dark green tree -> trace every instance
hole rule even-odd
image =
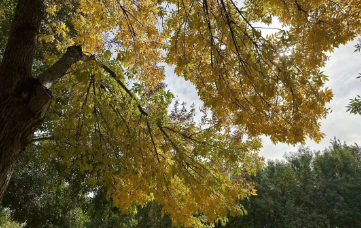
[[[86,215],[83,210],[89,203],[89,199],[86,194],[92,189],[86,189],[80,177],[72,176],[68,176],[62,171],[62,167],[57,161],[40,162],[42,159],[35,146],[29,150],[20,158],[9,188],[3,200],[2,206],[10,208],[13,219],[20,223],[26,222],[26,227],[84,227],[85,222],[88,220]]]
[[[44,227],[79,228],[83,227],[92,228],[129,228],[133,227],[142,228],[154,228],[171,227],[171,220],[167,214],[162,218],[161,213],[162,207],[154,202],[150,202],[145,208],[138,207],[137,213],[123,214],[118,208],[114,207],[111,200],[107,200],[105,192],[103,189],[97,186],[91,187],[84,182],[86,176],[78,172],[65,173],[63,165],[55,159],[43,159],[41,153],[37,149],[38,145],[34,145],[26,151],[24,155],[20,158],[7,192],[3,200],[2,209],[0,212],[0,224],[12,224],[10,220],[9,211],[13,220],[20,224],[25,223],[25,227],[37,228]]]
[[[247,227],[252,228],[322,228],[351,227],[361,227],[361,149],[356,145],[351,145],[341,144],[338,140],[333,140],[329,148],[321,152],[314,153],[308,148],[302,147],[295,153],[290,153],[285,156],[285,161],[270,161],[267,166],[260,171],[255,179],[257,191],[257,196],[244,200],[242,204],[248,212],[247,216],[234,218],[230,217],[229,221],[225,227],[230,228],[243,228]]]

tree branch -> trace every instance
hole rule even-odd
[[[137,102],[137,107],[143,116],[148,116],[148,114],[141,106],[138,101],[138,100],[133,94],[125,85],[123,82],[118,79],[114,71],[113,71],[108,67],[106,65],[102,64],[101,66],[106,72],[110,74],[111,77],[115,79],[118,84],[119,85],[127,92],[129,96]]]
[[[52,66],[46,71],[38,77],[38,78],[42,85],[48,89],[52,86],[52,84],[65,75],[69,68],[74,64],[79,61],[88,61],[94,59],[94,56],[88,56],[83,54],[81,46],[72,46],[67,48],[67,52]]]
[[[54,135],[52,135],[50,136],[37,138],[33,138],[33,139],[29,141],[29,143],[40,142],[41,141],[54,140],[55,139]]]

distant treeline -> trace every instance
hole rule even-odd
[[[297,152],[285,154],[285,160],[270,161],[255,177],[248,177],[254,180],[258,195],[240,202],[248,213],[244,216],[236,217],[230,217],[225,225],[218,221],[217,228],[313,228],[326,228],[361,227],[361,149],[356,145],[345,145],[334,139],[330,147],[321,152],[314,152],[306,147],[301,147]],[[150,203],[145,207],[126,215],[120,213],[119,209],[112,206],[112,201],[107,201],[103,189],[89,187],[84,182],[84,176],[65,175],[62,165],[56,161],[39,163],[41,157],[37,152],[36,147],[21,157],[4,200],[0,219],[1,227],[10,227],[10,219],[26,227],[99,227],[126,228],[130,227],[141,228],[172,228],[170,216],[161,217],[161,206],[154,202]],[[13,222],[11,227],[18,227]]]
[[[302,147],[295,153],[290,153],[285,155],[285,161],[271,161],[260,171],[255,179],[257,191],[258,195],[242,202],[248,214],[240,218],[231,218],[225,227],[230,228],[291,228],[295,227],[306,228],[352,228],[361,227],[361,149],[356,145],[345,145],[336,140],[332,142],[330,147],[322,152],[314,153],[307,147]]]

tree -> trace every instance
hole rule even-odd
[[[2,206],[9,209],[14,220],[21,224],[26,224],[25,227],[85,227],[88,217],[83,209],[91,205],[87,196],[92,190],[86,187],[82,176],[66,175],[62,168],[62,164],[54,160],[45,163],[36,147],[32,146],[26,150],[31,150],[31,153],[25,153],[19,160],[12,179],[9,185],[8,190],[3,199]]]
[[[355,37],[359,32],[358,1],[341,1],[336,3],[325,1],[247,1],[246,7],[240,8],[232,0],[176,1],[96,1],[74,0],[58,1],[33,0],[1,1],[2,28],[9,31],[8,37],[2,36],[1,44],[8,43],[1,49],[0,90],[0,200],[4,194],[18,157],[29,143],[40,143],[49,157],[59,157],[67,167],[67,172],[80,172],[86,176],[88,185],[102,185],[115,205],[126,212],[135,204],[143,204],[154,199],[161,203],[174,220],[183,223],[187,226],[200,224],[200,220],[214,221],[218,217],[224,217],[229,210],[233,214],[243,212],[236,202],[237,197],[246,197],[253,193],[253,184],[244,177],[255,173],[263,164],[257,153],[260,143],[258,136],[262,134],[269,135],[273,142],[304,143],[306,136],[318,141],[322,138],[319,122],[329,111],[324,107],[332,98],[332,91],[323,88],[325,77],[319,69],[325,62],[325,52]],[[164,78],[163,64],[176,65],[175,72],[194,84],[204,105],[202,122],[198,123],[194,120],[194,109],[189,110],[176,104],[172,111],[167,110],[174,98],[162,82]],[[278,16],[283,23],[292,27],[289,32],[282,30],[275,36],[264,38],[259,30],[251,24],[256,20],[270,23],[271,15]],[[203,213],[197,220],[192,215]],[[291,51],[290,57],[282,54]],[[337,12],[336,18],[329,12]],[[306,30],[301,26],[306,21]],[[347,30],[342,26],[347,23]]]
[[[302,147],[295,153],[289,153],[286,157],[286,161],[272,161],[260,171],[255,179],[257,192],[257,196],[246,199],[242,203],[249,214],[242,217],[229,217],[230,222],[223,226],[218,227],[250,227],[254,228],[269,227],[275,227],[279,228],[288,227],[324,228],[335,227],[359,227],[361,223],[360,215],[361,211],[361,202],[359,194],[361,188],[360,179],[361,149],[356,145],[350,145],[342,144],[338,141],[333,140],[330,147],[321,152],[314,153],[308,148]]]
[[[161,215],[162,207],[154,202],[150,202],[144,207],[137,207],[137,212],[134,211],[128,214],[121,214],[120,210],[113,206],[112,202],[106,199],[106,192],[101,188],[92,188],[85,184],[85,176],[78,173],[74,173],[68,176],[64,171],[63,164],[58,160],[44,160],[41,152],[36,145],[28,148],[32,153],[26,153],[20,157],[7,191],[4,197],[2,205],[4,209],[0,213],[0,218],[4,218],[5,220],[0,219],[0,226],[9,223],[9,217],[19,224],[26,224],[22,227],[30,227],[34,228],[47,227],[77,227],[127,228],[150,228],[171,227],[171,221],[168,215],[163,217]]]

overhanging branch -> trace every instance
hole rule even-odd
[[[108,67],[106,65],[102,64],[101,66],[106,72],[110,74],[110,75],[118,84],[119,85],[124,89],[129,96],[137,102],[137,107],[139,111],[140,111],[142,115],[147,116],[148,116],[148,113],[143,109],[139,103],[138,99],[134,96],[132,92],[127,88],[123,82],[118,79],[114,71],[113,71]]]
[[[85,55],[83,54],[81,46],[72,46],[67,48],[67,50],[65,54],[52,66],[46,71],[38,77],[39,81],[43,84],[42,85],[48,89],[52,86],[52,84],[65,75],[69,68],[74,64],[79,61],[88,61],[94,59],[94,57],[92,56]]]
[[[53,140],[55,139],[54,135],[50,135],[52,136],[48,136],[37,138],[33,138],[33,139],[28,142],[30,143],[38,142],[42,141]]]

